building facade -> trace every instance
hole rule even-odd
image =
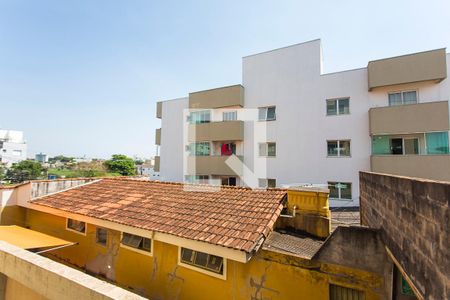
[[[9,130],[0,130],[0,163],[6,164],[7,166],[11,166],[11,165],[27,158],[27,145],[25,141],[23,136],[23,132],[19,131]]]
[[[327,74],[322,73],[321,41],[315,40],[304,43],[244,57],[242,72],[243,78],[242,85],[238,85],[191,93],[186,98],[157,102],[157,117],[161,119],[161,127],[156,133],[160,156],[155,161],[162,180],[177,181],[208,181],[212,183],[268,187],[317,185],[330,187],[330,206],[359,206],[358,171],[363,170],[441,180],[450,180],[449,132],[450,128],[449,105],[450,92],[448,54],[442,49],[371,61],[363,68]],[[243,166],[231,168],[228,160],[231,155],[243,162]]]

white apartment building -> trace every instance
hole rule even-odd
[[[0,163],[4,164],[9,167],[14,163],[21,161],[26,159],[27,155],[27,145],[23,137],[23,131],[5,130],[0,129]]]
[[[330,187],[330,206],[359,206],[358,171],[371,171],[450,181],[449,131],[450,127],[449,106],[450,84],[447,78],[449,54],[444,49],[440,49],[370,61],[367,67],[326,74],[322,73],[321,41],[314,40],[299,44],[244,57],[242,85],[238,85],[191,93],[186,98],[157,102],[157,117],[161,119],[161,128],[157,129],[155,142],[160,147],[154,170],[159,171],[161,180],[173,181],[218,179],[220,184],[249,185],[245,175],[252,171],[260,186],[294,186],[307,184],[324,185]],[[225,161],[234,153],[246,165],[241,170],[231,169]],[[256,121],[252,122],[245,115],[252,110],[256,111]],[[266,134],[262,137],[254,133],[262,131]],[[190,116],[186,118],[186,110],[190,110]]]

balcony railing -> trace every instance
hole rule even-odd
[[[238,176],[242,176],[242,165],[238,166],[238,170],[234,171],[226,164],[226,160],[232,156],[188,156],[187,167],[187,173],[190,175],[215,175]],[[237,156],[241,160],[242,162],[242,156]]]
[[[225,121],[223,122],[215,122],[196,124],[189,124],[189,142],[202,141],[238,141],[244,139],[244,121]]]
[[[370,134],[374,135],[383,134],[399,134],[418,133],[438,131],[447,131],[450,129],[449,114],[449,106],[448,101],[440,101],[438,102],[433,102],[414,104],[372,108],[369,110],[370,130]]]
[[[371,170],[374,172],[406,176],[424,178],[435,180],[450,181],[450,155],[371,155]]]

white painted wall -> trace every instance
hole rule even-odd
[[[0,130],[0,163],[5,163],[8,167],[15,163],[16,163],[27,158],[27,145],[23,138],[23,132],[19,131],[9,130]]]
[[[180,182],[184,180],[183,171],[183,157],[185,154],[185,150],[183,142],[183,129],[186,121],[183,114],[184,110],[188,108],[188,98],[180,98],[162,102],[161,134],[160,159],[160,180],[165,181],[171,181]]]

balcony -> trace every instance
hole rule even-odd
[[[159,172],[160,170],[160,156],[155,156],[154,159],[155,159],[154,164],[154,170],[155,172]]]
[[[189,124],[189,142],[202,141],[239,141],[244,139],[244,121],[225,121],[223,122],[216,122],[197,124]]]
[[[155,144],[157,145],[161,145],[161,128],[157,128],[159,129],[156,129],[155,134]]]
[[[382,134],[396,134],[419,133],[435,131],[447,131],[450,129],[449,118],[449,108],[448,101],[441,101],[439,102],[434,102],[414,104],[394,106],[371,108],[369,111],[370,133],[371,135]]]
[[[162,118],[162,102],[157,102],[156,105],[156,117],[160,119]]]
[[[243,171],[242,169],[242,165],[239,166],[239,170],[235,172],[226,164],[226,160],[231,156],[189,156],[187,163],[187,173],[190,175],[214,175],[237,176],[242,176]],[[242,161],[242,155],[237,157]]]
[[[369,91],[375,88],[408,83],[424,81],[432,81],[439,82],[443,80],[447,77],[446,62],[446,57],[445,48],[440,49],[383,59],[369,62],[367,67],[368,75],[368,85]]]
[[[202,108],[217,108],[235,106],[244,106],[244,89],[242,85],[236,85],[232,86],[224,87],[197,92],[189,93],[189,108],[193,108],[197,109]]]
[[[444,181],[450,181],[450,155],[377,155],[373,155],[371,158],[371,170],[374,172],[423,178]]]

